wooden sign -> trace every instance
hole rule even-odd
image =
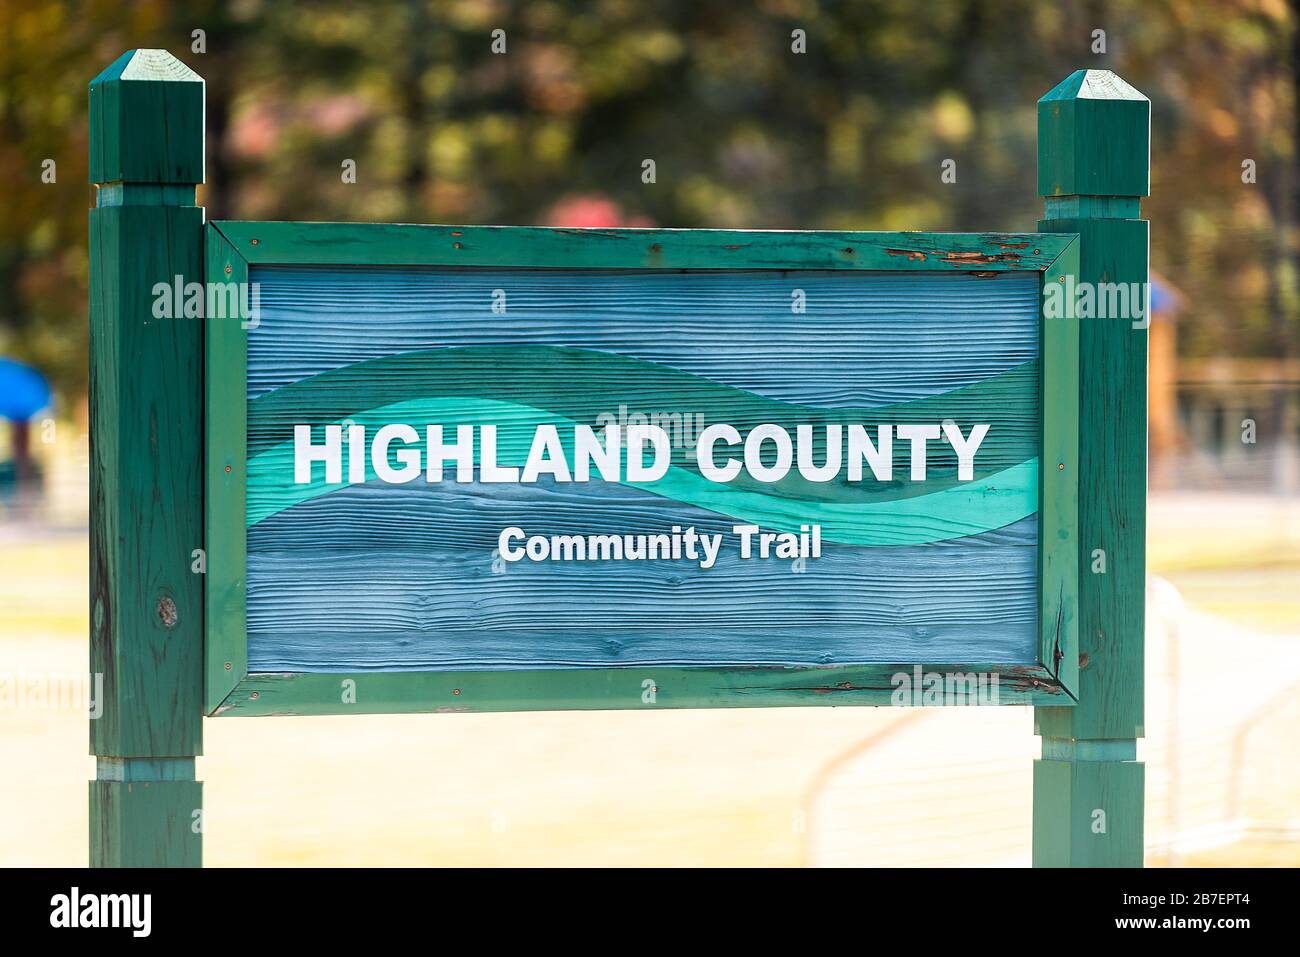
[[[1076,406],[1077,323],[1044,316],[1044,289],[1077,268],[1074,239],[1054,236],[538,229],[219,222],[208,229],[209,274],[226,275],[244,309],[209,319],[209,559],[209,707],[219,711],[358,711],[798,704],[1013,703],[1064,698],[1060,660],[1075,643]]]
[[[203,181],[204,81],[164,50],[130,50],[90,83],[89,172],[97,197],[90,214],[91,672],[103,676],[103,715],[91,721],[90,854],[97,866],[201,864],[203,716],[389,712],[827,705],[1034,704],[1043,757],[1034,763],[1034,864],[1141,865],[1144,775],[1135,747],[1143,726],[1146,325],[1126,315],[1076,318],[1071,290],[1146,282],[1149,101],[1110,72],[1078,70],[1038,101],[1038,190],[1046,205],[1037,233],[1003,234],[605,230],[205,221],[194,187]]]

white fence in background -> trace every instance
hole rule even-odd
[[[1182,856],[1251,839],[1284,842],[1300,838],[1300,645],[1295,636],[1262,635],[1184,606],[1176,590],[1161,579],[1151,579],[1148,589],[1146,737],[1138,744],[1146,769],[1146,841],[1149,864],[1177,864]],[[957,709],[912,710],[902,721],[831,760],[813,777],[804,797],[806,863],[813,866],[934,866],[1028,865],[1031,852],[1032,762],[1039,750],[1031,708]]]

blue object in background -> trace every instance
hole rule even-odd
[[[50,386],[44,376],[35,369],[11,359],[0,357],[0,417],[15,421],[27,421],[50,404],[51,394]]]

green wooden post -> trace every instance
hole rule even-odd
[[[195,185],[203,180],[204,81],[164,50],[133,50],[122,56],[89,84],[90,181],[98,186],[96,205],[90,212],[91,608],[90,668],[103,676],[103,714],[90,722],[91,751],[97,756],[97,778],[89,784],[91,866],[198,866],[201,862],[201,785],[195,777],[195,756],[201,753],[203,579],[192,568],[203,545],[202,319],[156,317],[156,284],[203,282],[203,210],[195,205]]]
[[[1111,72],[1077,71],[1042,98],[1038,105],[1038,184],[1046,209],[1039,230],[1080,234],[1080,284],[1138,284],[1140,312],[1120,308],[1120,294],[1134,287],[1094,287],[1096,313],[1080,317],[1079,635],[1078,706],[1071,708],[1037,707],[1036,731],[1042,738],[1042,757],[1034,766],[1033,859],[1035,866],[1142,866],[1143,857],[1144,766],[1136,760],[1136,739],[1143,735],[1146,456],[1148,223],[1140,219],[1140,197],[1149,194],[1149,100]]]

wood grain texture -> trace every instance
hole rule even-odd
[[[372,359],[435,349],[490,345],[566,347],[630,356],[782,402],[826,408],[871,408],[902,403],[967,386],[1010,371],[1037,358],[1038,273],[1020,272],[981,278],[968,274],[829,273],[820,271],[751,273],[473,269],[459,270],[376,268],[313,269],[252,266],[249,280],[259,283],[262,321],[250,334],[249,399],[305,378]],[[794,292],[803,293],[805,312],[793,313]]]
[[[1147,332],[1128,318],[1091,318],[1080,322],[1080,380],[1090,385],[1079,392],[1080,476],[1079,505],[1079,653],[1087,656],[1087,665],[1078,671],[1079,697],[1085,708],[1039,713],[1036,720],[1041,734],[1048,737],[1115,739],[1143,736],[1145,591]],[[1043,220],[1041,228],[1076,233],[1080,236],[1080,281],[1094,282],[1147,282],[1148,223],[1138,219]],[[1097,548],[1105,551],[1105,574],[1092,572]]]
[[[104,714],[89,725],[94,753],[119,756],[184,755],[200,753],[200,684],[203,632],[203,579],[191,571],[192,552],[202,547],[202,452],[193,438],[202,432],[202,327],[197,320],[153,320],[151,288],[175,274],[201,275],[202,210],[196,207],[102,207],[91,211],[91,565],[91,672],[104,674]],[[175,616],[159,614],[162,602],[170,603]]]
[[[883,664],[812,668],[718,668],[658,666],[548,670],[313,673],[250,673],[216,710],[218,716],[312,715],[580,710],[642,710],[700,708],[891,706],[898,673],[914,674],[911,665]],[[998,676],[998,705],[1048,704],[1067,696],[1041,665],[1009,666],[978,662],[934,663],[925,666],[925,672],[949,675],[980,673]],[[958,693],[952,703],[959,707],[976,703]]]
[[[1036,519],[970,539],[895,549],[825,545],[822,557],[796,567],[789,559],[739,559],[731,519],[630,488],[598,484],[580,494],[548,481],[528,489],[468,485],[354,486],[296,507],[250,528],[248,540],[248,633],[251,672],[601,666],[644,664],[828,665],[849,663],[954,660],[1031,663],[1036,659]],[[603,534],[655,534],[676,524],[726,536],[719,562],[707,571],[687,559],[626,562],[500,562],[496,549],[498,530],[513,523],[539,535],[584,535],[596,523]]]
[[[1067,302],[1063,315],[1044,317],[1042,326],[1043,354],[1041,363],[1042,429],[1040,512],[1039,587],[1040,642],[1039,657],[1071,696],[1078,695],[1078,597],[1079,552],[1078,541],[1078,495],[1080,472],[1078,417],[1079,372],[1078,355],[1080,324],[1074,302]],[[1080,246],[1076,240],[1043,274],[1044,289],[1065,284],[1078,275]]]
[[[1033,763],[1033,862],[1035,867],[1141,867],[1143,859],[1145,765],[1133,760],[1037,760]],[[1104,820],[1096,816],[1098,811],[1105,812]]]
[[[205,374],[205,460],[206,478],[205,528],[208,568],[205,583],[205,713],[211,713],[247,673],[245,513],[246,445],[246,382],[247,336],[240,321],[225,319],[206,322]],[[237,284],[247,284],[247,263],[219,231],[209,225],[204,231],[206,275]]]
[[[91,867],[202,867],[202,833],[195,830],[195,813],[202,810],[202,783],[194,780],[147,780],[131,782],[96,780],[89,782],[90,828],[89,858]]]
[[[1150,104],[1147,98],[1111,71],[1102,70],[1078,70],[1041,98],[1038,104],[1038,192],[1043,197],[1072,196],[1134,198],[1149,195],[1150,143]]]
[[[1043,739],[1043,759],[1034,764],[1034,866],[1142,866],[1143,858],[1144,768],[1136,759],[1135,739],[1143,734],[1144,687],[1147,329],[1126,316],[1089,316],[1079,321],[1079,457],[1078,522],[1079,626],[1076,707],[1037,707],[1034,725]],[[1041,230],[1079,235],[1079,282],[1145,284],[1148,279],[1148,224],[1139,218],[1139,201],[1148,189],[1150,103],[1114,75],[1075,74],[1039,103],[1040,193],[1081,193],[1077,202],[1048,204]],[[1104,573],[1095,566],[1097,550],[1104,555]]]
[[[590,229],[505,226],[455,226],[402,224],[248,222],[223,221],[214,224],[240,253],[252,264],[356,265],[363,264],[580,269],[687,269],[864,270],[966,272],[1041,271],[1056,259],[1070,240],[1039,233],[956,233],[678,229]]]
[[[862,426],[875,443],[882,427],[951,421],[989,425],[968,480],[981,481],[1037,459],[1039,443],[1039,368],[1036,360],[982,381],[912,401],[871,408],[821,408],[777,401],[664,366],[600,351],[538,346],[493,345],[410,352],[335,369],[257,397],[247,405],[249,471],[276,469],[268,485],[284,475],[279,459],[293,454],[294,426],[306,424],[318,429],[345,421],[373,430],[396,420],[418,427],[439,424],[450,437],[458,425],[496,425],[496,454],[526,459],[535,427],[543,422],[555,426],[572,461],[571,439],[578,425],[602,430],[607,423],[647,421],[664,429],[672,446],[669,452],[672,468],[700,474],[693,443],[707,425],[726,422],[744,433],[765,423],[778,426],[797,438],[799,426],[809,426],[813,463],[824,463],[830,450],[847,462],[847,435],[852,425]],[[728,484],[746,491],[805,501],[886,501],[950,491],[959,486],[956,451],[943,438],[927,444],[925,483],[908,478],[910,450],[900,438],[902,468],[887,478],[865,473],[859,481],[842,468],[827,481],[815,481],[794,470],[774,482],[759,481],[746,470]],[[838,429],[838,444],[828,451],[829,426]],[[249,512],[249,524],[265,516],[266,511]],[[476,455],[482,452],[481,432],[476,435]],[[299,488],[305,498],[316,490]]]
[[[894,546],[941,542],[1007,526],[1035,513],[1038,504],[1038,459],[1032,459],[983,477],[909,496],[888,497],[849,481],[843,490],[829,490],[833,497],[797,494],[808,479],[778,480],[765,489],[755,478],[751,489],[738,481],[716,482],[694,469],[668,465],[663,476],[650,480],[630,479],[624,450],[620,455],[619,477],[592,481],[643,490],[670,502],[702,508],[741,524],[761,526],[782,533],[803,533],[812,523],[820,527],[822,543],[870,546]],[[430,421],[452,436],[468,421],[487,429],[498,421],[494,457],[498,466],[524,469],[535,428],[562,428],[570,422],[539,411],[528,417],[524,407],[457,400],[403,402],[353,417],[353,423],[372,432],[391,422],[407,423],[419,440]],[[306,501],[333,494],[362,480],[391,485],[378,479],[372,456],[353,482],[331,482],[323,467],[316,467],[311,481],[295,481],[294,443],[286,442],[248,461],[246,519],[250,527]],[[563,483],[572,495],[583,497],[594,482]],[[572,441],[561,438],[557,443],[565,460],[573,459]],[[463,484],[453,475],[445,474],[438,484]],[[475,461],[481,463],[483,442],[478,439]],[[425,472],[415,479],[431,485]],[[490,483],[494,493],[500,483]]]
[[[107,779],[90,782],[90,860],[97,866],[198,866],[202,836],[190,827],[201,806],[201,786],[193,779],[193,756],[201,753],[204,613],[202,577],[190,566],[203,544],[203,327],[198,320],[154,318],[153,289],[158,284],[203,279],[203,209],[194,206],[194,185],[203,178],[203,82],[162,51],[130,51],[92,82],[90,92],[91,180],[113,188],[99,191],[90,216],[90,671],[103,674],[103,714],[90,722],[90,744]],[[183,767],[189,780],[175,778]]]
[[[203,127],[204,117],[204,81],[165,50],[128,50],[89,84],[90,141],[89,174],[90,183],[173,184],[192,185],[204,181]]]
[[[970,660],[1026,665],[1037,662],[1037,478],[1031,471],[1013,512],[996,513],[991,489],[959,506],[946,499],[981,487],[958,482],[952,448],[935,442],[926,483],[910,483],[904,462],[891,482],[709,483],[683,448],[673,460],[680,472],[646,489],[593,483],[486,486],[453,483],[310,488],[293,483],[291,438],[294,424],[358,423],[497,422],[502,463],[515,464],[538,421],[598,423],[599,412],[682,412],[739,425],[828,421],[995,423],[978,476],[991,481],[1036,462],[1039,427],[1039,274],[1004,274],[995,279],[938,273],[684,273],[250,267],[260,290],[260,323],[248,332],[248,667],[252,672],[600,667],[615,665],[803,665]],[[501,528],[518,524],[530,534],[662,532],[689,525],[727,536],[723,560],[707,571],[690,562],[502,563],[493,554]],[[792,522],[825,522],[827,551],[806,566],[738,559],[731,525],[752,520],[769,530],[787,530],[777,514]],[[888,542],[830,517],[833,509],[869,508],[907,505],[891,520],[899,531],[919,521],[933,546],[841,547],[834,542]],[[804,290],[807,312],[791,311],[792,289]],[[494,289],[505,291],[505,312],[493,312]],[[757,498],[785,504],[755,513]],[[698,485],[713,490],[707,501],[689,494]]]

